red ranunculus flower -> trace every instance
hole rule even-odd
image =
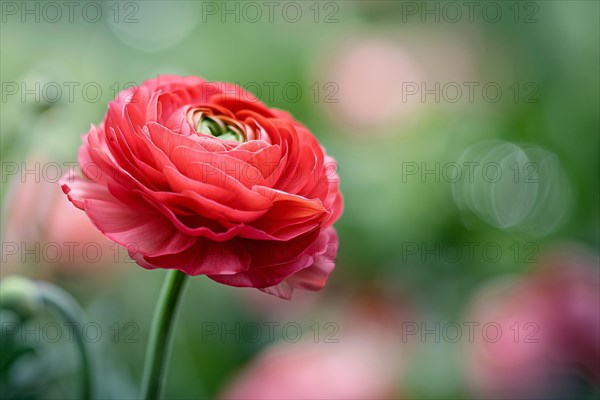
[[[289,299],[294,288],[317,290],[323,287],[334,266],[338,237],[331,225],[339,218],[343,207],[338,185],[336,161],[328,156],[310,131],[285,112],[267,107],[252,95],[233,84],[207,82],[197,77],[161,76],[121,92],[109,106],[103,122],[84,136],[78,159],[83,176],[68,175],[63,178],[62,187],[71,202],[86,213],[96,227],[108,238],[128,248],[132,258],[142,267],[177,269],[191,275],[205,275],[218,282],[233,286],[256,288]]]

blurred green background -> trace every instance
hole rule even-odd
[[[37,259],[7,245],[81,239],[70,218],[56,216],[58,184],[49,189],[21,188],[34,180],[37,187],[52,180],[55,163],[67,173],[66,162],[75,162],[81,134],[100,121],[118,91],[160,74],[197,75],[211,81],[234,81],[254,93],[268,105],[288,110],[308,127],[337,161],[346,210],[337,225],[340,241],[337,267],[322,293],[299,293],[292,302],[220,285],[201,277],[190,279],[180,311],[165,392],[165,398],[225,398],[238,373],[274,346],[296,347],[276,328],[274,340],[267,337],[264,322],[297,322],[303,329],[302,339],[313,340],[312,324],[336,323],[340,347],[347,336],[361,333],[351,322],[354,310],[366,306],[368,319],[379,313],[378,303],[398,322],[386,357],[396,357],[403,367],[374,364],[370,370],[392,369],[391,388],[356,397],[467,398],[491,395],[461,363],[476,351],[475,344],[426,337],[413,347],[403,339],[407,322],[461,323],[488,284],[507,278],[522,280],[544,269],[556,248],[567,255],[562,266],[569,269],[573,253],[585,252],[592,275],[598,276],[599,220],[599,25],[600,7],[597,1],[477,2],[328,1],[274,2],[130,1],[74,2],[72,13],[62,2],[2,2],[0,59],[1,96],[0,135],[2,166],[2,275],[19,274],[53,282],[72,293],[103,332],[92,346],[98,358],[97,394],[99,398],[135,398],[140,377],[150,320],[165,271],[147,271],[127,261],[126,252],[113,247],[109,259],[54,262],[43,256]],[[76,398],[79,376],[74,346],[65,335],[54,343],[42,329],[53,317],[43,312],[26,323],[42,322],[41,337],[8,332],[6,323],[17,319],[11,311],[3,311],[3,353],[28,345],[36,350],[18,358],[2,357],[2,398]],[[545,387],[543,396],[593,398],[598,395],[598,358],[585,368],[571,362],[563,385]],[[259,340],[222,334],[225,326],[239,333],[241,327],[257,322],[262,328]],[[592,315],[600,310],[597,290],[581,306]],[[515,386],[515,393],[530,395],[540,390]],[[587,353],[595,357],[600,346],[596,337]],[[591,335],[598,331],[594,318],[584,330]],[[338,365],[351,378],[352,369],[340,360]],[[318,368],[318,362],[293,368]],[[303,397],[290,387],[289,397]],[[502,307],[499,299],[489,307]]]

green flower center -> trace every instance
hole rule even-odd
[[[246,140],[245,129],[241,123],[226,116],[221,116],[213,115],[209,110],[197,109],[193,109],[188,112],[188,120],[195,128],[198,133],[200,133],[213,136],[223,140],[230,140],[240,142],[245,142]]]

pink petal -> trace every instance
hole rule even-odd
[[[290,299],[294,288],[313,291],[318,291],[324,287],[329,276],[335,267],[335,258],[337,254],[338,244],[338,239],[337,234],[332,227],[321,233],[315,244],[308,249],[305,254],[310,255],[310,259],[309,266],[296,272],[277,285],[265,288],[261,288],[262,291],[285,299]]]
[[[144,255],[151,255],[156,256],[184,251],[195,243],[195,238],[183,234],[175,229],[173,225],[163,216],[150,207],[145,207],[141,205],[135,209],[115,199],[105,200],[88,198],[84,200],[84,210],[94,225],[107,237],[117,243],[129,249],[140,252]]]
[[[110,200],[111,196],[106,186],[85,179],[79,176],[75,175],[73,171],[69,171],[60,181],[61,187],[64,193],[67,194],[68,199],[78,208],[82,210],[84,209],[84,203],[85,199],[89,199]]]
[[[232,248],[230,242],[215,242],[202,238],[198,238],[194,245],[179,253],[175,254],[168,254],[156,257],[151,257],[145,256],[144,259],[147,263],[155,267],[171,269],[178,269],[190,275],[213,274],[217,274],[226,275],[239,273],[248,269],[251,261],[249,253],[242,248]]]

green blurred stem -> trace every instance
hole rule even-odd
[[[38,294],[46,306],[58,312],[64,320],[70,324],[70,326],[78,327],[85,319],[83,311],[76,301],[65,291],[54,285],[42,282],[37,282]],[[79,354],[83,378],[81,398],[85,400],[91,399],[92,395],[92,367],[89,349],[85,338],[83,335],[83,329],[72,329],[79,350]]]
[[[141,399],[155,400],[160,397],[162,384],[164,379],[164,368],[167,361],[171,328],[179,299],[186,281],[187,275],[179,270],[170,270],[167,275],[167,279],[164,283],[160,299],[153,318],[149,341],[147,349],[142,385]]]

